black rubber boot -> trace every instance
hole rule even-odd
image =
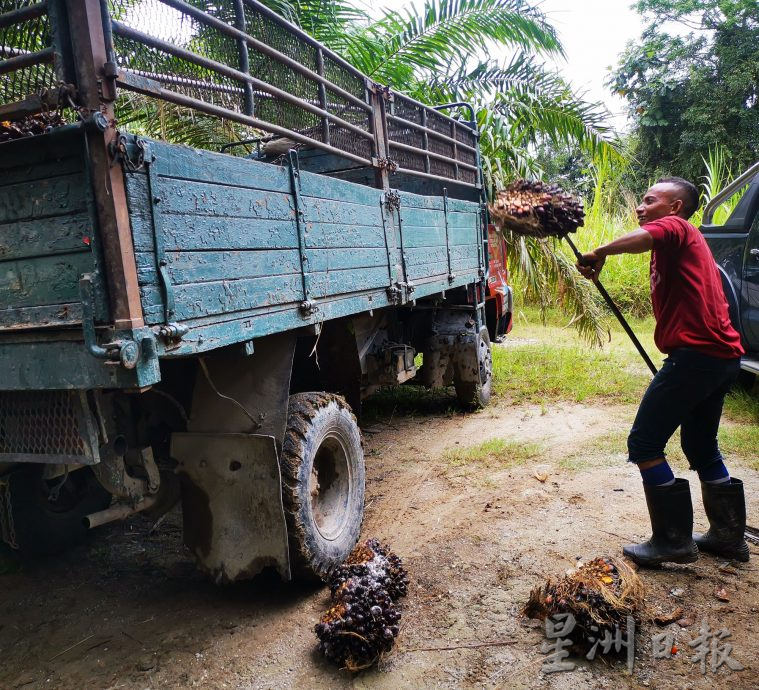
[[[733,478],[728,482],[717,484],[701,483],[703,501],[710,528],[706,533],[693,536],[700,550],[714,554],[726,559],[747,562],[750,557],[749,548],[744,536],[746,524],[746,513],[743,483],[740,479]]]
[[[648,541],[641,544],[631,545],[623,547],[623,554],[641,566],[654,567],[666,562],[679,563],[691,563],[698,559],[698,549],[692,537],[693,521],[693,512],[688,480],[677,478],[674,484],[667,486],[644,485],[644,489],[652,528],[653,535]]]

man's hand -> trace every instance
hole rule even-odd
[[[576,266],[579,272],[586,278],[594,281],[597,280],[604,264],[606,259],[604,256],[600,256],[595,252],[589,252],[582,255],[582,260],[577,262]]]

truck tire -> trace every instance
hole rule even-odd
[[[477,351],[477,368],[478,378],[477,382],[469,381],[462,381],[458,375],[454,375],[454,386],[458,402],[465,407],[476,409],[485,407],[489,404],[491,396],[493,368],[492,363],[491,345],[487,327],[483,326],[480,330],[475,344]]]
[[[282,449],[282,472],[283,502],[288,530],[292,578],[306,580],[324,579],[345,560],[357,542],[360,534],[364,506],[365,474],[362,438],[355,417],[345,399],[337,395],[319,392],[295,394],[289,397],[287,426]]]
[[[43,465],[29,465],[13,472],[10,477],[9,488],[17,549],[25,556],[36,556],[56,554],[73,546],[84,540],[90,530],[83,525],[83,517],[106,508],[111,504],[111,494],[102,487],[89,468],[78,469],[70,473],[58,491],[57,498],[51,501],[49,497],[62,478],[43,480]]]

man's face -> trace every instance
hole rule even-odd
[[[659,183],[651,187],[645,194],[640,204],[636,209],[637,218],[640,225],[671,215],[677,215],[682,207],[682,201],[678,198],[677,189],[674,185],[667,183]]]

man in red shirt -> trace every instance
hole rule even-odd
[[[636,463],[641,473],[653,534],[647,542],[623,547],[623,554],[642,566],[656,566],[664,562],[686,563],[696,561],[700,549],[730,559],[749,561],[749,550],[744,538],[746,515],[742,481],[730,476],[718,446],[717,437],[724,397],[739,374],[742,349],[739,334],[732,328],[720,276],[710,251],[700,231],[687,220],[698,208],[699,196],[696,186],[681,178],[662,178],[648,190],[636,211],[640,228],[584,255],[577,268],[588,278],[596,280],[608,255],[652,251],[650,270],[652,306],[656,320],[654,339],[657,346],[667,357],[645,393],[628,438],[629,461]],[[681,431],[681,445],[691,468],[699,473],[705,510],[711,527],[704,535],[692,535],[693,513],[688,480],[675,478],[665,456],[665,445],[679,426]]]

